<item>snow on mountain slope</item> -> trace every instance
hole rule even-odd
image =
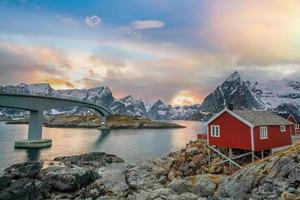
[[[33,93],[34,94],[49,95],[61,97],[68,97],[91,101],[97,104],[105,106],[111,109],[114,113],[118,114],[135,115],[147,117],[161,120],[174,119],[206,120],[214,114],[225,108],[229,103],[233,103],[236,109],[272,110],[278,113],[286,113],[300,116],[300,82],[287,80],[273,81],[269,81],[264,83],[252,81],[248,81],[242,77],[238,72],[234,72],[210,94],[206,97],[201,105],[183,106],[177,106],[173,107],[159,100],[152,104],[145,104],[142,100],[137,99],[130,95],[120,99],[114,98],[111,90],[107,86],[88,89],[55,90],[48,84],[22,84],[15,86],[10,86],[0,87],[1,90],[12,92],[19,92],[27,94]],[[47,112],[50,114],[69,113],[77,113],[75,114],[93,112],[84,108],[64,108],[62,109],[55,109]],[[28,112],[11,109],[1,109],[0,115],[13,116],[22,116]]]
[[[300,84],[299,82],[291,81],[284,79],[285,80],[277,81],[271,81],[264,83],[258,83],[254,85],[252,91],[256,94],[258,99],[260,99],[260,101],[264,109],[267,110],[277,109],[278,107],[282,107],[280,112],[284,112],[284,108],[283,105],[287,105],[285,107],[290,106],[294,106],[296,108],[300,109]],[[297,110],[293,111],[297,113]]]
[[[285,112],[291,112],[292,109],[292,114],[296,115],[300,115],[300,82],[287,80],[286,79],[282,80],[270,81],[264,83],[252,82],[245,80],[243,80],[238,72],[234,72],[219,86],[210,94],[205,98],[200,108],[200,110],[214,113],[218,112],[226,107],[228,103],[234,104],[234,107],[238,109],[266,110],[273,110],[280,113]]]
[[[203,111],[207,112],[216,113],[220,111],[226,107],[230,103],[234,104],[236,108],[245,109],[254,109],[256,110],[261,109],[261,105],[255,94],[251,90],[250,83],[247,81],[243,81],[240,76],[238,72],[234,72],[233,74],[229,76],[226,80],[211,93],[205,98],[200,108]]]

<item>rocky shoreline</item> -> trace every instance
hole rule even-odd
[[[244,166],[241,170],[234,169],[230,171],[224,166],[219,169],[207,166],[207,149],[202,141],[188,143],[186,148],[176,152],[171,153],[166,157],[148,160],[137,163],[128,163],[117,156],[99,152],[90,153],[76,156],[60,157],[50,161],[30,162],[14,165],[6,169],[4,174],[0,179],[0,199],[92,199],[102,200],[106,199],[153,200],[159,200],[163,199],[176,200],[219,199],[283,199],[288,200],[299,199],[300,195],[300,144],[295,145],[287,150],[279,152],[258,162]]]
[[[185,127],[174,123],[158,121],[140,117],[131,116],[117,115],[113,116],[109,116],[107,120],[107,126],[111,129],[158,129],[181,128]],[[99,116],[95,115],[88,115],[84,116],[80,115],[61,115],[53,117],[47,117],[43,120],[43,124],[45,127],[60,128],[97,128],[101,126],[101,121]],[[20,120],[13,120],[7,121],[7,124],[28,124],[28,120],[24,119]]]

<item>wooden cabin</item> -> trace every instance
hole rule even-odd
[[[300,134],[299,123],[296,119],[296,117],[294,115],[290,114],[280,114],[278,115],[286,119],[290,122],[290,130],[292,135]]]
[[[277,115],[270,111],[260,111],[238,110],[230,110],[226,108],[222,111],[216,115],[205,124],[207,128],[208,138],[207,136],[207,141],[209,145],[214,145],[220,147],[226,147],[231,149],[235,149],[248,150],[253,152],[260,151],[269,150],[273,148],[285,146],[292,144],[291,137],[290,122]]]

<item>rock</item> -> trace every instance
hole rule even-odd
[[[204,158],[204,155],[202,154],[196,154],[198,155],[194,155],[192,159],[192,160],[196,165],[201,164]]]
[[[283,192],[281,195],[281,199],[284,200],[300,200],[300,199],[299,195],[298,197],[294,194],[292,194],[288,192]]]
[[[1,177],[0,178],[0,190],[7,188],[10,184],[11,182],[11,177],[5,175]]]
[[[194,180],[193,192],[199,196],[202,197],[212,197],[214,194],[218,184],[220,184],[221,181],[222,183],[223,178],[219,176],[207,175],[197,175],[196,178],[196,180]]]
[[[150,198],[151,200],[153,199],[157,199],[174,200],[179,200],[179,196],[176,195],[171,189],[165,188],[161,188],[157,189],[153,191],[151,191]]]
[[[105,193],[110,193],[119,198],[125,198],[127,195],[129,188],[129,186],[126,181],[127,181],[124,173],[122,169],[107,169],[102,172],[99,172],[101,177],[101,178],[95,181],[96,182],[92,184],[95,185],[97,185],[97,190],[101,193],[101,192],[105,191]],[[100,187],[100,191],[99,191],[99,187]]]
[[[64,157],[59,157],[54,159],[55,161],[59,161],[64,163],[75,164],[81,166],[90,166],[94,168],[98,168],[106,165],[107,164],[124,162],[124,160],[117,156],[112,154],[107,154],[104,152],[92,152],[90,153],[72,156]]]
[[[179,198],[181,200],[198,200],[199,199],[198,196],[192,193],[184,193],[180,195]]]
[[[125,171],[125,174],[127,182],[131,190],[134,191],[143,190],[148,191],[163,187],[163,186],[159,181],[154,170],[153,169],[153,164],[149,162],[143,162],[141,165],[130,167]]]
[[[115,155],[111,154],[106,154],[105,158],[105,162],[110,164],[113,163],[121,163],[125,161],[121,158]]]
[[[186,192],[191,192],[192,190],[192,185],[188,180],[184,179],[176,179],[172,180],[168,185],[168,188],[172,189],[175,192],[179,194],[188,193]]]
[[[95,180],[97,178],[97,174],[93,171],[89,169],[74,165],[72,165],[56,164],[42,170],[39,176],[42,181],[51,186],[54,190],[63,191],[73,191],[79,189]]]
[[[172,158],[167,159],[167,161],[163,164],[163,168],[167,170],[171,170],[169,169],[171,168],[173,164],[175,159],[171,157]]]
[[[16,164],[6,169],[5,168],[4,175],[7,176],[8,176],[12,178],[12,179],[27,178],[36,178],[38,174],[43,166],[43,162],[23,162],[25,163]]]
[[[165,184],[167,181],[167,177],[163,175],[161,176],[160,177],[158,181],[160,184]]]
[[[27,178],[23,178],[16,180],[12,181],[9,187],[4,190],[0,191],[0,199],[11,200],[31,200],[33,199],[38,200],[45,199],[50,197],[49,190],[50,192],[49,187],[47,187],[44,183],[40,181]]]
[[[171,180],[175,178],[175,173],[172,169],[168,174],[168,176],[167,176],[169,180]]]
[[[196,147],[191,147],[186,149],[186,154],[189,156],[193,156],[198,153],[198,148]]]
[[[294,152],[297,154],[299,154],[300,145],[296,145],[286,151],[280,152],[269,158],[256,163],[245,167],[238,172],[228,177],[224,182],[220,184],[216,193],[215,194],[216,199],[228,198],[245,199],[292,199],[300,196],[299,183],[299,162],[296,155],[289,153]]]
[[[178,170],[183,171],[181,172],[185,173],[189,170],[189,166],[188,163],[185,162],[181,164],[178,168]]]

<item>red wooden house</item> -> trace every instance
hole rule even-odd
[[[291,144],[291,138],[290,123],[286,120],[279,116],[269,111],[257,111],[235,110],[230,110],[226,108],[206,123],[208,136],[207,139],[209,145],[215,145],[221,147],[225,147],[235,149],[239,149],[253,151],[253,152],[258,151],[268,150],[277,147],[285,146]]]
[[[300,134],[299,124],[296,119],[292,114],[280,114],[278,115],[286,119],[290,122],[290,130],[292,135]]]

